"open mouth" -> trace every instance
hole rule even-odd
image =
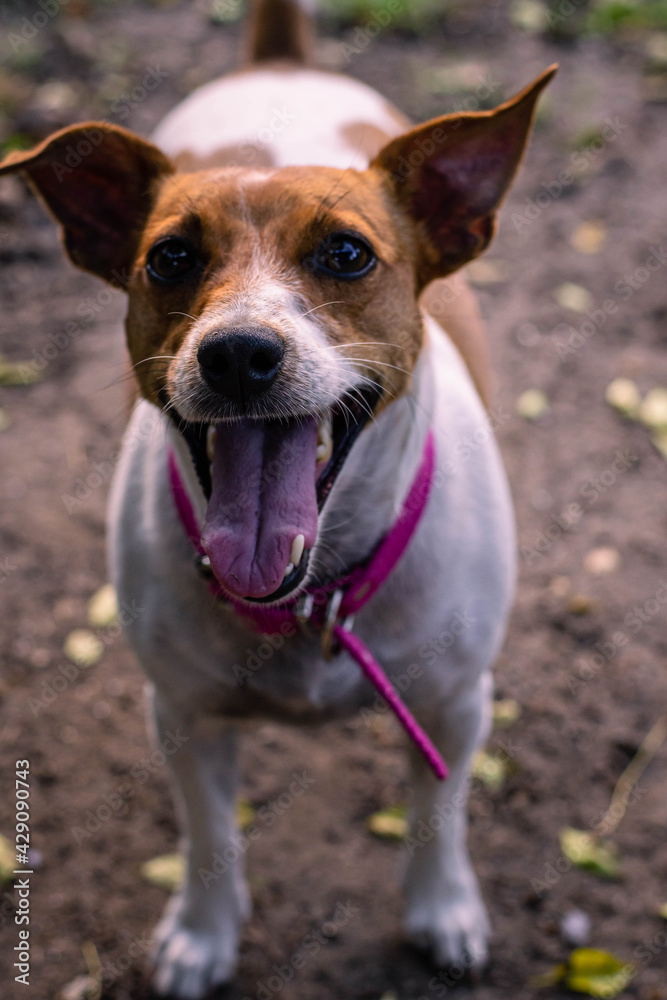
[[[210,424],[190,422],[178,425],[189,446],[196,471],[208,504],[201,540],[214,576],[230,596],[254,603],[277,603],[296,591],[307,575],[310,552],[316,540],[318,517],[355,441],[378,403],[380,392],[375,390],[346,395],[323,416],[312,415],[282,419],[248,419]]]

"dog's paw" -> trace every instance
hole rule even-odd
[[[474,974],[482,970],[488,960],[488,942],[490,927],[484,904],[477,895],[466,895],[454,900],[422,902],[411,907],[404,917],[404,926],[407,937],[415,946],[426,951],[438,967],[445,968],[458,964]]]
[[[166,917],[155,931],[154,940],[152,988],[158,995],[172,997],[182,1000],[201,1000],[214,988],[230,981],[235,970],[237,954],[237,935],[225,935],[187,928],[180,925],[177,919]]]

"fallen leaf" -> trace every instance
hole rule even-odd
[[[405,805],[396,805],[374,813],[367,818],[366,823],[367,829],[375,836],[381,839],[392,840],[403,840],[408,834],[407,811]]]
[[[644,424],[653,430],[662,431],[667,430],[667,389],[661,388],[654,388],[648,392],[639,405],[638,414],[638,419]]]
[[[181,888],[185,878],[185,858],[177,852],[156,857],[144,863],[139,870],[145,880],[169,892],[174,892]]]
[[[469,264],[466,270],[470,279],[473,284],[482,286],[502,282],[504,279],[500,265],[493,261],[482,259],[478,259]]]
[[[507,764],[500,757],[492,755],[485,751],[480,750],[475,753],[472,764],[472,773],[473,777],[479,780],[491,791],[498,791],[503,785],[508,775],[508,771]]]
[[[236,806],[236,818],[238,826],[241,831],[247,830],[254,822],[256,813],[254,808],[248,799],[238,799]]]
[[[593,307],[593,299],[589,292],[583,287],[577,284],[570,282],[565,282],[555,290],[554,295],[559,305],[563,308],[573,311],[582,313]]]
[[[595,608],[595,601],[587,595],[579,593],[572,595],[567,602],[567,609],[570,613],[582,616],[592,613]]]
[[[0,432],[7,430],[11,426],[12,422],[11,419],[5,410],[0,409]]]
[[[663,457],[667,460],[667,431],[663,431],[659,432],[656,432],[651,435],[651,439],[653,444]]]
[[[62,988],[56,996],[56,1000],[96,1000],[100,995],[100,982],[98,978],[88,975],[80,975]]]
[[[572,990],[605,1000],[611,1000],[624,990],[636,973],[635,967],[611,954],[597,949],[579,948],[572,952],[568,961],[564,981],[565,985]]]
[[[573,248],[581,253],[588,254],[595,254],[599,253],[606,239],[606,228],[603,222],[599,220],[592,220],[583,223],[578,226],[571,235],[570,242]]]
[[[117,622],[118,612],[118,607],[115,589],[112,584],[108,583],[100,588],[91,598],[88,604],[87,614],[88,622],[92,628],[108,628]]]
[[[519,717],[521,713],[521,707],[517,701],[513,699],[500,699],[493,702],[493,720],[496,725],[503,727],[508,726],[515,722]]]
[[[608,385],[605,394],[605,400],[610,406],[625,416],[635,418],[637,415],[641,399],[639,391],[635,382],[626,378],[617,378]]]
[[[0,385],[15,386],[27,385],[41,380],[41,373],[35,370],[30,361],[20,362],[11,362],[0,356]]]
[[[104,651],[104,645],[96,635],[87,629],[74,629],[66,638],[62,649],[69,660],[81,667],[90,667],[99,661]]]
[[[564,828],[559,835],[560,846],[563,853],[572,863],[592,874],[607,878],[616,878],[620,871],[617,847],[609,841],[601,841],[590,834],[573,828]]]
[[[510,9],[510,19],[513,25],[526,31],[533,33],[539,33],[547,29],[548,23],[547,10],[544,4],[538,0],[514,0]]]
[[[571,954],[567,963],[558,965],[551,970],[531,980],[529,985],[535,988],[550,986],[561,982],[570,989],[603,1000],[612,1000],[622,992],[636,974],[636,968],[611,954],[600,950],[587,948],[577,948]]]
[[[519,415],[528,420],[535,420],[548,411],[549,407],[549,403],[547,397],[542,391],[535,389],[529,389],[520,395],[516,403],[516,410]]]
[[[667,903],[663,903],[659,908],[658,911],[659,917],[660,915],[663,919],[667,920]]]
[[[605,575],[611,573],[618,567],[620,560],[620,554],[616,548],[606,546],[602,546],[590,550],[586,555],[583,562],[584,569],[593,575]]]
[[[16,866],[16,860],[15,856],[16,852],[15,847],[9,839],[0,834],[0,886],[12,881],[13,873]]]

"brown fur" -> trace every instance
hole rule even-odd
[[[63,130],[30,152],[11,155],[0,167],[0,173],[23,169],[63,227],[67,251],[76,264],[128,289],[128,346],[142,394],[155,403],[170,384],[173,360],[194,320],[212,306],[230,301],[254,273],[259,289],[266,274],[287,288],[301,313],[313,312],[332,345],[348,345],[347,355],[383,386],[385,404],[406,391],[422,344],[423,328],[418,301],[427,284],[454,271],[483,250],[492,236],[497,208],[519,163],[533,116],[537,96],[553,74],[553,67],[515,98],[493,112],[444,116],[385,144],[366,171],[295,167],[250,174],[233,167],[180,174],[157,148],[125,130],[99,122]],[[485,343],[472,295],[466,289],[449,308],[435,310],[438,288],[432,285],[425,300],[462,352],[483,397],[488,397]],[[345,230],[362,234],[375,249],[378,265],[359,280],[343,281],[303,267],[328,235]],[[171,234],[186,237],[196,250],[202,266],[177,285],[158,285],[148,277],[145,258],[155,241]],[[70,171],[55,168],[94,129],[101,138]]]
[[[310,20],[298,5],[287,0],[256,0],[253,4],[247,46],[247,59],[252,64],[279,59],[283,59],[303,65],[311,64],[314,45],[313,35]]]

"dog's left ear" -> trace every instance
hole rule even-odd
[[[495,214],[512,181],[526,144],[539,94],[555,74],[557,66],[553,65],[517,96],[492,111],[453,114],[432,120],[395,139],[382,149],[370,164],[370,168],[382,170],[388,176],[392,195],[417,224],[418,254],[417,273],[421,288],[437,277],[443,277],[479,255],[489,244],[495,230]]]
[[[0,165],[0,173],[23,172],[63,229],[65,247],[71,259],[76,265],[101,277],[113,285],[121,288],[127,285],[142,229],[151,209],[159,180],[175,171],[171,163],[158,148],[127,130],[104,122],[90,122],[66,128],[56,133],[31,150],[11,153]]]

